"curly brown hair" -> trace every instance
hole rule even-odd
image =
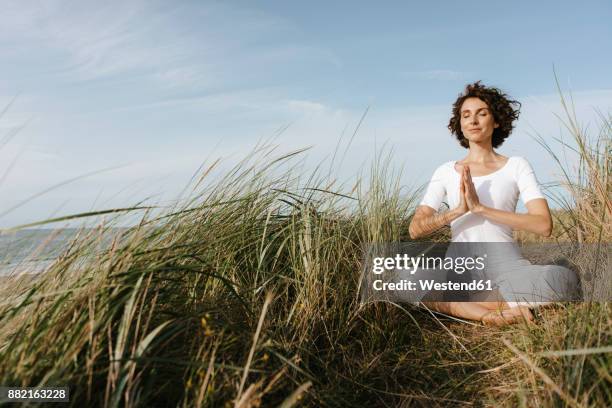
[[[492,137],[492,147],[496,148],[501,145],[510,134],[514,126],[513,122],[518,119],[521,105],[520,102],[512,100],[498,88],[482,85],[480,80],[467,85],[463,93],[459,95],[452,108],[452,116],[447,127],[456,137],[460,143],[465,148],[469,148],[469,142],[463,135],[460,122],[461,118],[460,113],[461,107],[466,99],[472,97],[478,98],[487,104],[492,114],[495,121],[499,126],[494,129]],[[514,105],[518,105],[515,109]]]

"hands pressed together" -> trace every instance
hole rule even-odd
[[[460,202],[456,210],[461,214],[465,214],[469,211],[476,213],[481,211],[483,207],[480,203],[476,190],[471,177],[469,166],[465,165],[462,168],[460,187]]]
[[[510,211],[485,206],[480,201],[473,182],[469,166],[463,165],[460,172],[461,176],[459,191],[460,195],[459,204],[451,210],[437,214],[433,208],[426,206],[418,206],[410,225],[410,235],[413,239],[428,235],[445,225],[449,225],[458,218],[469,212],[480,215],[490,221],[508,226],[512,229],[530,232],[547,237],[551,236],[552,222],[546,199],[534,199],[525,204],[528,214],[520,214]]]

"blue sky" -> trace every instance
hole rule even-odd
[[[228,165],[248,154],[257,141],[290,124],[289,128],[274,140],[283,152],[309,145],[311,164],[325,158],[334,148],[344,128],[352,132],[367,107],[369,112],[336,176],[352,178],[384,143],[394,151],[393,167],[403,167],[405,185],[424,183],[439,163],[466,155],[446,130],[451,104],[466,83],[476,80],[499,87],[523,103],[522,115],[513,136],[498,150],[504,155],[522,155],[532,163],[542,183],[554,179],[556,168],[528,133],[538,131],[548,142],[561,133],[555,114],[561,111],[553,74],[553,63],[563,88],[573,93],[579,119],[593,131],[597,129],[594,107],[608,113],[612,105],[612,5],[609,1],[575,2],[388,2],[384,5],[367,2],[296,2],[28,1],[4,1],[0,18],[0,110],[17,97],[0,120],[0,141],[21,130],[0,147],[0,228],[79,211],[127,205],[152,194],[160,202],[174,198],[203,160],[221,157]],[[64,185],[12,210],[19,202],[63,181],[98,170],[123,166]]]

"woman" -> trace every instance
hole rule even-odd
[[[468,153],[462,160],[444,163],[435,170],[422,201],[416,210],[409,228],[410,236],[414,239],[427,236],[445,225],[450,224],[453,242],[513,242],[512,229],[527,231],[546,237],[551,235],[552,219],[547,202],[539,188],[532,168],[524,158],[518,156],[506,157],[495,151],[510,134],[519,115],[520,103],[511,100],[497,88],[483,86],[479,81],[468,85],[453,105],[452,117],[448,127]],[[531,322],[533,318],[529,308],[533,303],[510,301],[468,302],[422,302],[429,308],[455,316],[480,321],[486,324],[502,325],[525,319]],[[539,282],[542,287],[549,285],[546,278],[563,276],[566,281],[575,284],[577,279],[573,271],[562,267],[533,265],[519,256],[512,258],[514,269],[510,268],[511,272],[524,274],[526,280]],[[519,195],[527,208],[527,214],[514,213]],[[441,213],[436,212],[446,195],[451,210]],[[501,261],[497,265],[506,265]]]

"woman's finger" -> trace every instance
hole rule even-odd
[[[474,191],[474,187],[470,172],[469,168],[467,169],[467,173],[466,182],[468,187],[470,191]]]

